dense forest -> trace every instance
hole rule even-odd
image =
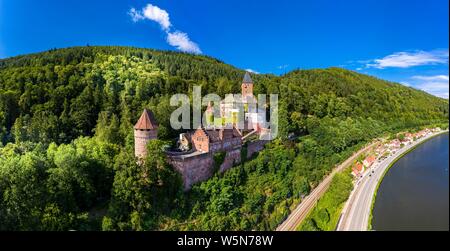
[[[54,50],[0,60],[0,230],[261,230],[275,229],[297,203],[337,164],[346,158],[361,145],[382,134],[437,124],[448,126],[448,101],[408,87],[338,68],[293,71],[282,76],[261,74],[252,76],[255,83],[255,93],[279,93],[279,138],[270,143],[257,156],[226,172],[195,186],[188,192],[183,192],[180,177],[166,162],[162,146],[172,143],[180,132],[171,129],[168,114],[177,108],[169,105],[170,96],[177,93],[191,94],[194,85],[201,85],[203,94],[216,93],[223,97],[228,93],[239,93],[243,71],[213,58],[198,55],[124,47],[94,47],[89,46]],[[159,139],[148,144],[149,153],[144,164],[138,165],[134,156],[133,126],[144,108],[152,109],[159,123]],[[336,181],[341,188],[347,179],[342,177]],[[297,136],[295,140],[285,140],[291,132]],[[320,229],[320,226],[308,226],[307,229]]]

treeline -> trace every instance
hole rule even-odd
[[[176,93],[191,93],[194,85],[201,85],[203,94],[215,92],[223,97],[227,93],[239,93],[244,72],[215,59],[203,56],[125,47],[76,47],[0,60],[0,228],[19,230],[41,229],[46,230],[91,229],[122,230],[171,229],[257,229],[261,230],[274,229],[297,203],[338,163],[348,156],[351,149],[381,134],[433,123],[448,123],[448,101],[438,98],[417,90],[338,68],[319,70],[298,70],[279,77],[272,75],[253,75],[256,93],[279,93],[279,130],[281,139],[292,133],[300,137],[295,141],[280,140],[272,143],[255,158],[223,174],[196,186],[188,193],[182,193],[179,177],[165,161],[161,146],[171,144],[180,132],[171,129],[168,115],[176,108],[169,105],[170,96]],[[133,126],[144,108],[152,109],[159,123],[159,140],[149,144],[151,156],[144,166],[137,165],[133,153]]]

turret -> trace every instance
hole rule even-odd
[[[146,109],[145,108],[142,114],[134,127],[135,152],[135,156],[139,158],[143,158],[146,156],[147,152],[146,146],[150,140],[157,139],[158,129],[158,124],[152,112]]]
[[[244,100],[247,97],[253,97],[253,82],[249,73],[250,72],[246,72],[244,76],[243,81],[241,86],[242,92],[242,96]]]

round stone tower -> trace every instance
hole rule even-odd
[[[158,125],[154,116],[152,112],[146,109],[145,108],[134,128],[135,152],[135,156],[139,158],[143,158],[147,155],[147,150],[146,145],[150,140],[157,139],[158,129]]]

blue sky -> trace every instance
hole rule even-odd
[[[275,0],[229,0],[225,1],[199,0],[76,0],[0,0],[0,58],[57,48],[81,45],[122,45],[169,50],[177,50],[208,55],[222,60],[237,67],[263,73],[281,74],[297,68],[305,69],[338,66],[408,85],[448,99],[448,64],[449,24],[448,0]]]

